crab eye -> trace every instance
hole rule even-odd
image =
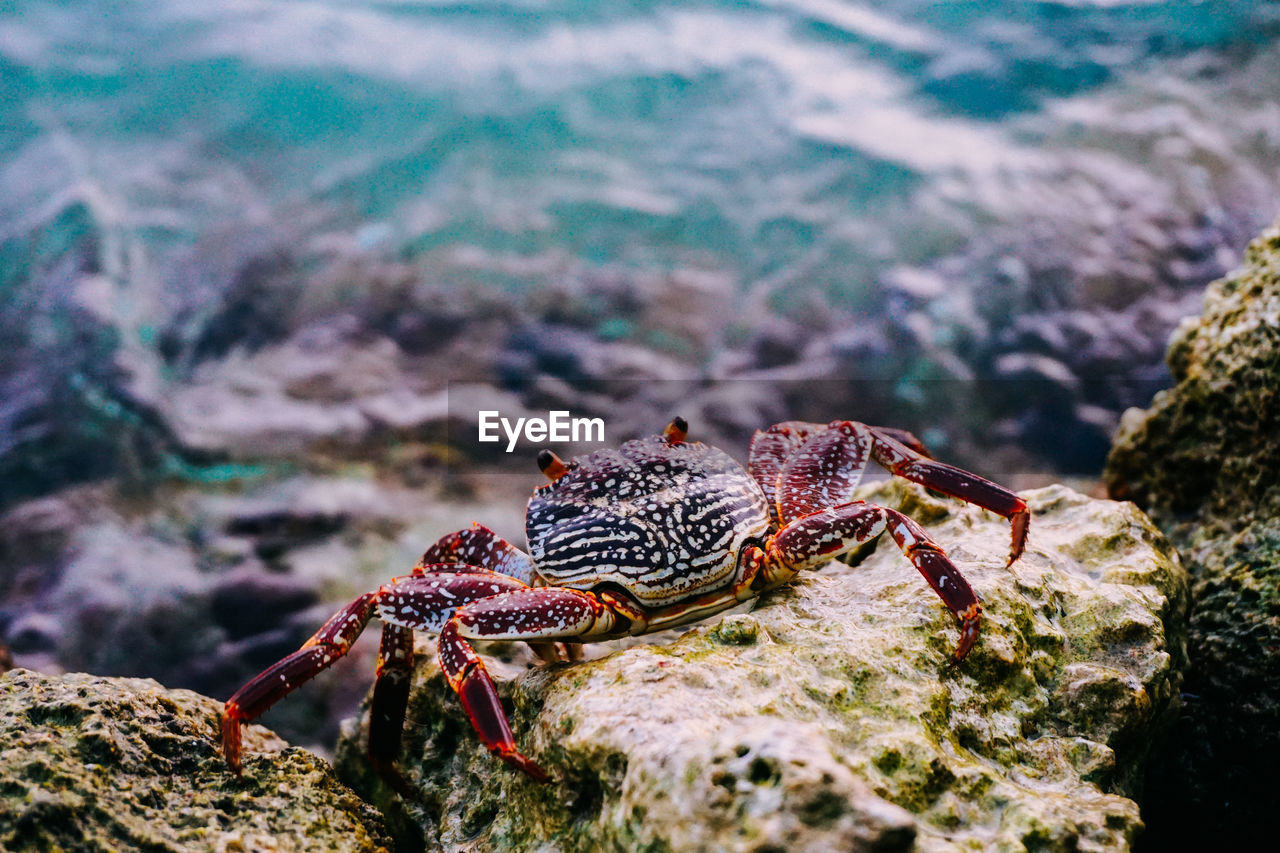
[[[541,471],[553,482],[564,476],[569,470],[567,465],[552,451],[544,448],[538,454],[537,463]]]

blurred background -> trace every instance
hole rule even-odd
[[[605,418],[608,443],[659,429],[675,413],[742,460],[753,429],[785,418],[849,418],[912,429],[941,457],[1020,488],[1064,478],[1090,489],[1120,414],[1168,382],[1162,354],[1169,332],[1280,207],[1280,4],[1093,0],[962,2],[787,0],[679,2],[442,2],[250,0],[64,3],[23,0],[0,5],[0,635],[21,666],[148,676],[225,698],[241,681],[299,644],[337,604],[406,569],[435,537],[477,519],[521,543],[523,502],[539,478],[530,449],[476,443],[474,411],[494,408],[511,418],[558,409]],[[373,641],[265,720],[297,743],[326,746],[371,681]]]

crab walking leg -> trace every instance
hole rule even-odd
[[[544,770],[519,751],[495,687],[482,661],[469,643],[469,639],[542,641],[562,639],[582,639],[609,635],[619,622],[610,608],[590,593],[562,588],[541,588],[517,591],[491,597],[459,609],[442,630],[438,642],[439,662],[449,684],[458,695],[475,730],[489,751],[514,767],[541,781],[549,778]]]
[[[535,574],[533,559],[522,550],[503,539],[490,529],[474,522],[470,527],[444,535],[427,550],[414,569],[414,575],[449,569],[444,564],[461,564],[471,567],[479,567],[516,578],[526,585],[532,585]]]
[[[776,494],[779,476],[792,455],[801,448],[810,437],[829,430],[831,425],[799,421],[786,421],[771,426],[768,430],[758,431],[754,434],[749,450],[748,471],[761,487],[765,493],[773,520],[778,523]],[[919,439],[910,431],[893,428],[872,426],[867,428],[873,432],[886,435],[927,458],[933,458],[931,454]]]
[[[778,475],[776,497],[780,521],[784,525],[817,511],[847,503],[862,477],[870,456],[872,436],[865,426],[855,422],[843,422],[813,433],[789,457]]]
[[[470,527],[443,536],[427,550],[414,569],[415,574],[463,570],[469,571],[476,566],[511,576],[532,587],[536,575],[535,564],[527,553],[498,536],[493,530],[474,522]],[[529,644],[536,656],[545,662],[571,661],[582,658],[582,650],[578,644],[545,642]]]
[[[766,570],[780,582],[802,570],[816,567],[888,530],[903,552],[961,624],[961,636],[954,657],[957,662],[965,658],[978,638],[981,619],[981,607],[975,592],[943,551],[914,520],[893,509],[860,502],[852,502],[803,517],[784,528],[766,546]]]
[[[920,440],[910,431],[896,428],[876,426],[867,426],[873,433],[891,438],[922,456],[931,459],[932,455]]]
[[[761,487],[765,495],[773,522],[780,525],[785,523],[778,516],[778,505],[776,495],[779,477],[789,458],[812,435],[827,428],[823,425],[799,421],[788,421],[773,425],[767,430],[755,432],[750,446],[748,460],[748,471]]]
[[[300,648],[246,683],[225,703],[222,724],[223,752],[229,766],[239,772],[241,725],[258,717],[275,703],[331,665],[348,652],[351,646],[374,616],[389,624],[408,629],[439,630],[458,607],[499,593],[529,588],[515,578],[488,571],[475,570],[465,573],[434,573],[396,578],[375,592],[363,594],[334,615]],[[397,634],[390,639],[384,637],[383,651],[404,647],[405,639]],[[396,702],[394,688],[390,688],[384,703]],[[383,713],[391,706],[382,704]]]
[[[873,459],[892,473],[896,475],[994,512],[1010,520],[1012,529],[1010,554],[1006,565],[1011,565],[1023,552],[1029,528],[1030,513],[1024,500],[1008,489],[965,470],[930,459],[903,444],[886,432],[863,427],[872,435],[871,454]]]
[[[367,752],[375,768],[382,777],[402,794],[408,786],[394,764],[399,755],[412,678],[414,658],[413,633],[411,629],[392,624],[383,624],[375,679],[370,706],[369,734]]]

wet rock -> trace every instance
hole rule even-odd
[[[52,614],[38,613],[21,614],[10,620],[3,633],[4,640],[19,653],[51,653],[56,651],[59,639],[65,631],[62,620]]]
[[[125,337],[93,292],[110,291],[119,283],[108,275],[117,257],[113,255],[114,234],[93,202],[70,197],[62,208],[25,234],[7,233],[0,250],[0,396],[0,510],[24,499],[48,494],[68,485],[113,477],[138,478],[155,468],[174,442],[153,410],[129,392],[129,373],[121,360]]]
[[[84,513],[74,505],[81,501],[69,497],[66,490],[63,497],[49,497],[20,503],[0,516],[0,607],[10,607],[56,584],[60,576],[62,557],[73,530],[84,521]]]
[[[42,613],[59,623],[50,639],[56,642],[58,659],[66,669],[91,671],[106,674],[135,674],[142,672],[175,681],[202,649],[208,648],[219,632],[209,618],[209,579],[198,567],[195,554],[182,539],[161,535],[141,524],[106,518],[78,529],[69,544],[67,559],[58,584],[33,602],[25,620]]]
[[[264,560],[275,559],[292,548],[322,540],[337,533],[349,524],[349,519],[341,512],[309,512],[295,508],[270,508],[256,512],[248,508],[227,522],[225,530],[232,537],[251,537],[255,553]]]
[[[1127,411],[1106,468],[1109,492],[1145,506],[1181,550],[1193,579],[1187,700],[1176,728],[1153,761],[1147,804],[1153,831],[1153,849],[1270,846],[1276,798],[1271,779],[1280,760],[1280,232],[1272,228],[1250,245],[1241,270],[1214,283],[1207,291],[1201,316],[1184,321],[1172,338],[1166,358],[1177,385],[1156,395],[1149,409]]]
[[[389,808],[404,842],[452,850],[555,849],[794,850],[1127,849],[1139,831],[1138,772],[1153,735],[1175,706],[1181,679],[1186,580],[1176,556],[1146,517],[1129,505],[1090,499],[1059,486],[1027,493],[1034,519],[1028,552],[1007,569],[1008,524],[992,515],[896,482],[870,488],[870,499],[903,505],[943,543],[984,599],[985,619],[981,641],[961,666],[948,665],[957,637],[955,622],[889,539],[855,567],[833,564],[740,610],[695,627],[678,639],[639,645],[590,661],[522,670],[493,664],[521,746],[558,777],[556,784],[540,785],[505,768],[482,749],[429,654],[423,654],[411,703],[402,763],[417,799],[399,804],[375,778],[363,753],[364,721],[348,726],[337,756],[342,777]]]
[[[0,676],[0,849],[21,853],[50,850],[253,851],[385,851],[391,847],[380,815],[337,782],[329,765],[306,752],[289,747],[261,726],[246,731],[253,752],[239,781],[226,769],[218,748],[219,703],[189,691],[164,689],[151,680],[101,678],[85,675],[45,676],[19,669]]]
[[[212,590],[210,604],[215,622],[224,628],[231,639],[236,640],[273,630],[285,622],[291,614],[307,609],[319,601],[318,592],[300,578],[290,575],[266,573],[250,568],[229,573],[221,577]]]

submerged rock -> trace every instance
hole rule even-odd
[[[1146,517],[1130,505],[1094,500],[1057,486],[1026,494],[1034,516],[1028,550],[1011,568],[1004,567],[1010,532],[1002,518],[895,482],[870,491],[870,499],[901,506],[928,526],[977,588],[986,608],[982,637],[966,662],[948,665],[958,634],[955,621],[887,538],[855,568],[834,563],[740,610],[697,626],[674,641],[634,645],[597,660],[520,670],[494,661],[492,671],[513,708],[512,721],[522,748],[558,778],[544,786],[510,770],[484,751],[425,648],[411,702],[401,763],[416,798],[399,802],[369,769],[362,750],[368,719],[349,724],[337,753],[341,775],[387,809],[402,843],[431,849],[680,850],[1124,850],[1142,828],[1137,806],[1138,772],[1154,733],[1175,708],[1181,678],[1186,580],[1176,555]]]
[[[1167,357],[1177,385],[1156,395],[1149,409],[1126,412],[1107,466],[1106,479],[1112,495],[1133,499],[1148,510],[1180,549],[1193,580],[1187,700],[1178,723],[1153,761],[1147,810],[1153,826],[1153,849],[1273,847],[1276,767],[1280,762],[1280,230],[1272,229],[1251,244],[1241,270],[1213,284],[1206,294],[1202,316],[1184,321],[1171,341]]]
[[[219,703],[189,691],[169,691],[150,680],[100,678],[86,675],[44,676],[20,668],[0,676],[0,849],[17,853],[54,850],[75,851],[141,850],[156,851],[386,851],[390,846],[379,814],[336,781],[329,765],[308,753],[288,747],[260,726],[247,730],[253,753],[273,753],[247,762],[241,782],[227,772],[218,749]]]

